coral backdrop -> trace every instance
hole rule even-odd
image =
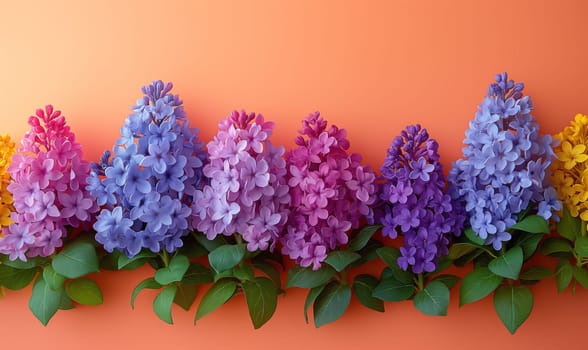
[[[309,1],[16,1],[0,0],[0,98],[2,102],[0,130],[19,140],[27,128],[26,119],[36,108],[51,103],[64,112],[88,159],[94,160],[116,140],[119,127],[140,93],[140,87],[154,79],[173,81],[193,124],[201,129],[201,139],[208,141],[215,132],[217,122],[235,108],[258,112],[276,123],[274,142],[290,147],[301,119],[317,109],[331,122],[347,129],[353,151],[363,153],[367,162],[378,168],[393,137],[408,123],[422,123],[439,142],[442,160],[446,167],[460,155],[464,132],[495,73],[507,71],[515,81],[523,81],[535,104],[535,114],[545,133],[557,133],[578,112],[588,113],[588,64],[588,47],[585,22],[588,3],[582,0],[538,1]],[[193,325],[194,307],[189,313],[174,307],[175,326],[164,325],[151,311],[152,292],[139,296],[134,312],[128,305],[132,287],[151,272],[146,268],[131,272],[103,272],[97,277],[104,289],[105,305],[59,312],[45,329],[26,308],[31,289],[8,293],[0,302],[0,338],[4,347],[72,349],[135,348],[212,348],[349,349],[373,347],[454,348],[551,348],[582,343],[585,329],[583,316],[588,306],[588,292],[580,288],[573,296],[569,290],[558,296],[552,281],[535,285],[535,307],[529,320],[511,337],[495,315],[491,299],[459,308],[454,290],[448,318],[423,317],[409,302],[388,304],[384,315],[365,309],[355,301],[341,320],[320,329],[305,324],[302,311],[305,293],[294,289],[281,299],[273,319],[258,332],[252,329],[242,296]]]

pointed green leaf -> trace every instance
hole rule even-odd
[[[491,261],[488,266],[489,270],[495,274],[502,277],[511,279],[515,280],[518,279],[519,274],[522,267],[523,259],[523,252],[521,247],[515,246],[502,255],[499,256]]]
[[[588,288],[588,270],[582,267],[574,266],[573,269],[573,276],[577,282],[579,282],[584,288]]]
[[[174,299],[174,303],[182,308],[187,311],[189,310],[197,296],[197,286],[195,285],[177,284],[177,290]]]
[[[258,277],[256,278],[242,283],[242,287],[245,295],[250,317],[255,329],[257,329],[264,325],[273,315],[276,309],[277,303],[277,292],[274,283],[269,279],[265,277]]]
[[[0,286],[3,286],[11,290],[19,290],[29,285],[29,284],[34,278],[37,273],[38,268],[19,269],[4,264],[0,264]]]
[[[200,264],[195,262],[191,262],[181,281],[183,284],[190,285],[198,285],[205,284],[213,282],[213,272],[208,268]]]
[[[448,255],[449,259],[455,260],[460,258],[470,253],[476,249],[478,249],[476,245],[469,243],[466,242],[462,243],[455,243],[451,245]]]
[[[174,255],[170,261],[169,266],[160,269],[156,271],[154,277],[157,282],[162,285],[168,285],[174,282],[181,281],[189,267],[190,263],[187,257],[182,255]]]
[[[163,321],[169,324],[173,324],[173,320],[171,314],[173,302],[177,291],[177,285],[168,285],[156,297],[153,302],[153,310],[158,317]]]
[[[279,290],[282,288],[281,283],[280,271],[271,263],[267,262],[256,262],[255,264],[254,262],[254,267],[262,272],[271,279],[277,289]]]
[[[373,296],[379,299],[386,301],[400,301],[409,299],[415,292],[415,287],[413,283],[409,283],[403,282],[397,280],[393,277],[385,279],[383,279],[376,287],[373,292]]]
[[[47,265],[43,270],[43,277],[45,281],[53,290],[57,290],[62,288],[64,283],[66,279],[65,277],[55,272],[51,265]]]
[[[217,248],[208,254],[208,258],[211,266],[217,273],[221,273],[234,267],[239,264],[245,255],[246,251],[246,244],[238,244],[236,245],[224,245]]]
[[[297,266],[293,268],[288,271],[288,277],[286,285],[287,288],[293,287],[306,288],[314,288],[327,282],[335,275],[336,271],[329,266],[325,265],[319,269],[315,271],[309,268],[304,268]]]
[[[452,288],[459,282],[460,278],[457,276],[449,274],[442,274],[432,279],[432,281],[438,281],[444,284],[450,289]]]
[[[361,304],[373,310],[380,312],[384,312],[384,304],[382,300],[377,298],[373,297],[373,292],[379,282],[377,278],[368,274],[363,274],[355,277],[352,287],[354,292]]]
[[[584,236],[580,236],[575,240],[575,244],[574,249],[578,257],[583,258],[588,258],[588,237]]]
[[[327,285],[327,286],[314,302],[314,323],[317,328],[334,321],[341,317],[349,305],[351,298],[351,288],[347,285],[342,285],[334,281]]]
[[[450,298],[450,292],[448,287],[441,281],[431,281],[425,288],[416,294],[413,301],[416,308],[424,314],[435,316],[446,316]]]
[[[331,251],[328,255],[325,261],[328,264],[333,267],[336,271],[340,272],[352,263],[362,257],[357,253],[349,251]]]
[[[206,293],[203,297],[198,307],[195,319],[195,321],[199,320],[207,314],[215,310],[226,302],[232,297],[235,292],[237,288],[237,284],[234,280],[230,279],[223,279],[216,282]]]
[[[464,230],[464,236],[472,243],[479,246],[484,246],[485,244],[485,240],[479,237],[470,226]]]
[[[34,258],[30,258],[26,261],[21,261],[23,260],[18,259],[11,261],[8,256],[4,256],[0,255],[0,260],[2,261],[2,265],[13,267],[13,268],[23,270],[28,269],[32,269],[41,266],[46,265],[48,258],[38,257]]]
[[[533,307],[533,296],[531,292],[527,287],[521,286],[501,286],[496,291],[494,295],[494,303],[495,309],[499,317],[511,334],[514,334],[516,331],[529,316]]]
[[[510,229],[514,230],[518,230],[531,233],[539,233],[546,234],[550,233],[549,226],[548,222],[542,217],[538,215],[531,215],[526,217],[521,221],[510,227]]]
[[[89,279],[84,278],[80,278],[70,281],[72,282],[68,283],[65,289],[67,296],[77,303],[87,305],[98,305],[102,304],[103,300],[102,292],[97,284],[93,281]]]
[[[569,241],[565,239],[552,237],[546,239],[543,243],[541,247],[541,253],[545,255],[552,255],[560,253],[571,253],[573,249]]]
[[[397,262],[398,259],[401,255],[399,249],[395,247],[386,246],[377,249],[377,253],[380,258],[386,263],[391,270],[394,275],[395,279],[401,282],[406,283],[412,283],[413,279],[412,273],[402,270],[399,266]]]
[[[560,260],[557,265],[555,277],[558,293],[559,293],[566,289],[570,283],[572,279],[573,274],[573,270],[568,260]]]
[[[522,234],[516,244],[522,248],[523,252],[523,259],[526,260],[533,256],[537,249],[544,235],[530,234]]]
[[[465,276],[462,282],[460,293],[460,306],[479,300],[487,296],[499,286],[503,279],[503,278],[493,273],[487,268],[483,267],[479,267]]]
[[[184,245],[179,249],[178,253],[185,256],[189,258],[197,258],[202,257],[207,255],[209,251],[201,245],[198,241],[189,239],[184,241]]]
[[[74,308],[74,305],[72,301],[67,295],[66,293],[62,293],[62,296],[61,301],[59,307],[60,310],[69,310]]]
[[[536,281],[548,278],[552,276],[553,272],[548,268],[541,266],[533,266],[526,269],[520,274],[519,278],[522,280],[532,281]]]
[[[194,235],[194,236],[198,243],[203,247],[209,252],[211,252],[216,249],[222,246],[227,244],[227,243],[222,235],[217,236],[216,238],[212,240],[208,240],[206,236],[198,233]]]
[[[119,270],[132,270],[138,268],[144,264],[150,259],[157,255],[147,250],[141,250],[138,254],[131,258],[128,257],[124,254],[120,254],[118,258],[117,265]]]
[[[305,321],[307,324],[309,323],[308,318],[308,310],[311,305],[315,302],[316,298],[320,295],[327,285],[328,284],[322,284],[322,285],[309,289],[309,291],[306,298],[304,308],[304,315]]]
[[[82,241],[83,242],[74,242],[65,247],[64,249],[53,258],[52,265],[53,269],[58,273],[68,278],[73,279],[78,278],[87,274],[99,271],[99,263],[94,246],[90,243]]]
[[[568,209],[564,207],[562,215],[559,222],[556,224],[557,232],[563,237],[571,241],[575,241],[576,237],[580,235],[582,223],[580,219],[571,215]]]
[[[29,308],[35,316],[42,324],[46,326],[50,320],[57,311],[61,303],[63,293],[64,293],[63,289],[53,290],[49,286],[44,280],[42,276],[39,276],[36,280],[33,286],[31,297],[29,301]]]
[[[249,264],[245,263],[233,268],[233,276],[241,281],[250,281],[254,279],[255,278],[254,273],[255,273],[253,268]]]
[[[358,251],[364,248],[373,236],[381,227],[381,225],[369,225],[371,226],[366,226],[359,231],[350,241],[348,245],[347,249],[351,251]]]
[[[144,289],[158,289],[162,287],[162,285],[156,282],[154,278],[150,277],[145,279],[138,284],[134,289],[132,293],[131,300],[131,306],[133,310],[134,308],[134,303],[136,298],[140,292]]]

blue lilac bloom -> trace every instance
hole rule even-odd
[[[133,257],[145,248],[157,254],[164,249],[170,253],[183,245],[182,239],[191,229],[192,204],[197,192],[201,187],[202,172],[206,158],[202,143],[198,142],[198,130],[190,127],[179,96],[171,94],[172,84],[156,81],[142,88],[145,96],[139,99],[121,129],[121,135],[111,152],[106,150],[99,163],[94,163],[87,187],[97,199],[97,203],[103,208],[94,225],[97,240],[109,253],[116,249],[122,251],[129,257]]]
[[[401,255],[396,262],[405,271],[410,267],[413,273],[432,272],[436,269],[440,257],[448,253],[448,246],[452,237],[460,235],[465,217],[459,203],[453,202],[449,194],[445,193],[446,183],[438,153],[438,145],[420,125],[407,127],[393,140],[381,169],[382,180],[379,193],[378,220],[383,226],[382,235],[395,239],[400,233],[404,238],[404,244],[400,249]]]
[[[523,96],[524,85],[508,79],[507,73],[496,75],[496,82],[490,85],[486,96],[479,107],[474,119],[470,121],[464,142],[463,158],[454,163],[449,173],[450,191],[453,198],[463,202],[473,231],[489,245],[498,250],[513,237],[507,230],[516,223],[518,214],[529,209],[548,220],[561,206],[550,183],[549,168],[553,154],[551,135],[539,135],[539,126],[532,115],[533,104],[529,96]]]
[[[286,180],[286,164],[283,156],[285,151],[283,147],[274,145],[269,141],[274,124],[270,122],[266,122],[261,114],[235,111],[219,123],[219,131],[212,141],[207,144],[209,163],[203,168],[206,184],[202,189],[196,191],[193,209],[194,214],[193,218],[194,226],[206,235],[208,239],[213,239],[218,235],[232,236],[236,234],[246,243],[249,251],[273,249],[288,218],[290,197]]]
[[[351,228],[358,228],[363,220],[373,222],[373,212],[370,206],[376,199],[375,175],[368,166],[361,166],[361,155],[347,153],[350,145],[346,137],[346,131],[333,125],[327,130],[327,122],[316,111],[303,121],[303,128],[296,140],[297,147],[287,153],[286,158],[288,169],[288,183],[292,200],[292,208],[284,234],[281,238],[283,254],[289,255],[299,265],[303,267],[311,266],[315,270],[320,268],[322,262],[326,259],[328,252],[348,242],[348,233]]]

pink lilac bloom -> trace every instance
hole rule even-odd
[[[28,122],[31,128],[25,135],[9,169],[12,180],[7,189],[13,194],[15,211],[11,215],[12,223],[4,232],[4,237],[0,238],[0,253],[9,255],[10,260],[26,260],[31,257],[52,255],[62,244],[70,229],[89,225],[93,221],[98,208],[94,196],[86,190],[86,178],[90,173],[90,163],[82,159],[81,146],[75,140],[75,136],[71,131],[60,111],[55,110],[49,105],[42,109],[38,109],[35,115],[30,117]]]
[[[320,268],[328,253],[348,242],[348,231],[352,228],[358,228],[364,220],[371,224],[373,220],[373,212],[370,206],[376,199],[375,175],[369,167],[360,165],[362,157],[357,154],[348,154],[349,145],[344,128],[340,129],[334,125],[327,129],[327,122],[316,112],[307,117],[302,123],[303,127],[296,139],[297,147],[287,153],[286,158],[288,173],[288,183],[292,198],[290,215],[283,236],[281,237],[282,253],[295,260],[298,265],[316,270]]]
[[[230,236],[236,235],[246,243],[248,251],[273,250],[288,217],[290,199],[286,177],[286,164],[283,158],[285,151],[283,147],[274,146],[269,140],[272,133],[273,123],[266,122],[261,114],[234,111],[225,119],[220,122],[218,133],[208,145],[209,163],[203,168],[204,178],[207,183],[202,190],[196,191],[193,209],[193,225],[211,240],[219,235]]]

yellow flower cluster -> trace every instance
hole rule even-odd
[[[558,193],[559,198],[574,217],[579,217],[584,221],[588,221],[588,154],[587,150],[588,142],[588,115],[577,114],[572,122],[560,133],[554,136],[560,141],[560,145],[554,149],[558,159],[555,160],[552,166],[552,182]]]
[[[7,226],[11,223],[10,214],[13,209],[12,204],[13,202],[11,193],[6,189],[10,181],[10,176],[7,170],[11,162],[12,157],[16,150],[14,141],[7,135],[2,135],[0,138],[0,236],[2,236],[2,228]]]

